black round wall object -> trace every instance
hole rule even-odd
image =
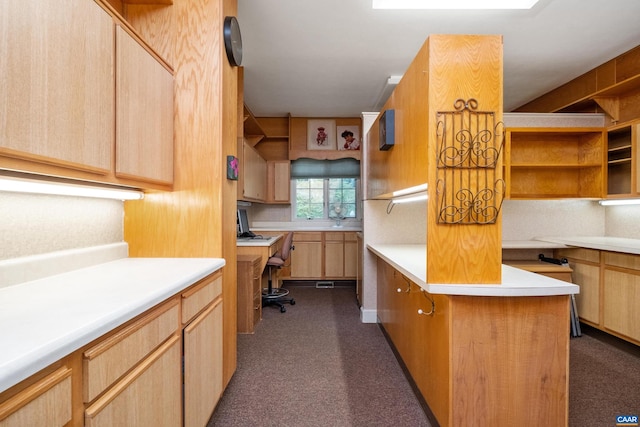
[[[226,54],[229,61],[232,66],[237,66],[241,65],[242,59],[242,42],[239,24],[235,16],[226,16],[224,22],[223,34]]]

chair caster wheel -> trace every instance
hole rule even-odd
[[[280,310],[281,313],[285,313],[286,312],[286,308],[285,307],[281,307]]]
[[[290,303],[291,305],[295,305],[295,300],[292,299]]]

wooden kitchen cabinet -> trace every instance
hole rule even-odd
[[[636,196],[640,190],[638,168],[638,146],[640,139],[640,122],[637,121],[630,124],[620,125],[609,129],[607,133],[608,137],[607,154],[607,196],[612,198],[625,196],[629,197]]]
[[[291,263],[290,269],[292,279],[321,279],[323,276],[323,244],[321,232],[295,232],[293,238],[295,249],[290,253]]]
[[[120,25],[116,25],[116,175],[119,177],[171,185],[173,181],[173,126],[174,122],[173,81],[172,72],[140,45],[138,41]]]
[[[343,232],[324,231],[320,232],[294,232],[294,239],[295,250],[291,252],[291,278],[303,280],[355,280],[357,275],[357,242],[355,232]]]
[[[73,176],[72,171],[82,171],[99,180],[111,171],[113,158],[115,109],[114,96],[115,85],[114,76],[115,65],[113,37],[114,26],[112,18],[94,1],[72,0],[62,7],[58,4],[36,0],[5,0],[0,5],[0,15],[6,18],[0,31],[0,42],[5,60],[0,63],[0,97],[8,108],[3,108],[0,117],[3,130],[0,142],[0,167],[36,172],[44,165],[55,165]]]
[[[148,425],[169,427],[181,425],[182,421],[181,416],[182,397],[181,388],[182,381],[181,364],[181,336],[175,335],[166,342],[113,386],[110,390],[99,398],[85,410],[85,426],[90,427],[107,427],[119,425],[138,426]]]
[[[267,196],[267,184],[266,180],[267,172],[267,162],[260,156],[259,152],[245,141],[242,146],[243,152],[243,156],[240,167],[240,173],[243,175],[241,200],[264,202]]]
[[[290,203],[290,162],[287,160],[275,160],[271,161],[267,161],[267,183],[268,187],[267,192],[267,198],[266,202],[270,204],[286,204]]]
[[[630,338],[636,344],[640,342],[640,314],[637,309],[640,302],[640,256],[611,252],[603,252],[604,271],[603,294],[603,320],[602,324],[605,329],[619,336]]]
[[[72,369],[65,366],[56,370],[6,401],[0,404],[0,427],[21,427],[26,426],[61,427],[72,421]]]
[[[257,255],[237,255],[238,287],[237,325],[238,333],[253,333],[256,324],[261,320],[262,306],[262,285],[261,256]]]
[[[567,258],[572,269],[572,282],[580,286],[580,293],[575,295],[577,309],[580,320],[593,326],[597,326],[601,323],[600,316],[600,253],[596,250],[581,248],[571,248],[567,249],[558,249],[554,251],[554,257],[559,258]]]
[[[506,129],[505,164],[506,197],[513,199],[534,199],[579,198],[587,197],[604,198],[606,178],[605,145],[606,137],[604,129],[600,128],[510,128]]]
[[[214,410],[223,391],[222,353],[223,330],[223,311],[222,300],[218,299],[184,328],[184,427],[200,427],[206,425]]]

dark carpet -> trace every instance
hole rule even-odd
[[[353,287],[338,287],[330,289],[317,289],[313,287],[291,286],[291,294],[297,302],[294,306],[287,305],[287,313],[282,313],[275,307],[264,307],[262,320],[258,325],[254,335],[238,335],[238,368],[207,426],[296,426],[430,426],[426,417],[402,370],[377,324],[361,324]]]
[[[284,427],[329,426],[430,426],[426,417],[402,370],[378,325],[361,323],[353,287],[340,287],[332,289],[317,289],[307,286],[290,286],[297,305],[287,307],[287,313],[281,313],[276,307],[266,307],[254,335],[238,335],[238,368],[207,426],[280,426]],[[570,380],[569,427],[596,427],[615,426],[617,415],[640,415],[640,348],[583,325],[583,337],[570,339]]]

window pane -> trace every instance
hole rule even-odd
[[[342,218],[356,218],[357,214],[356,210],[357,206],[357,179],[353,178],[331,178],[327,179],[303,178],[298,179],[294,179],[295,197],[296,202],[295,213],[295,218],[305,219]]]

